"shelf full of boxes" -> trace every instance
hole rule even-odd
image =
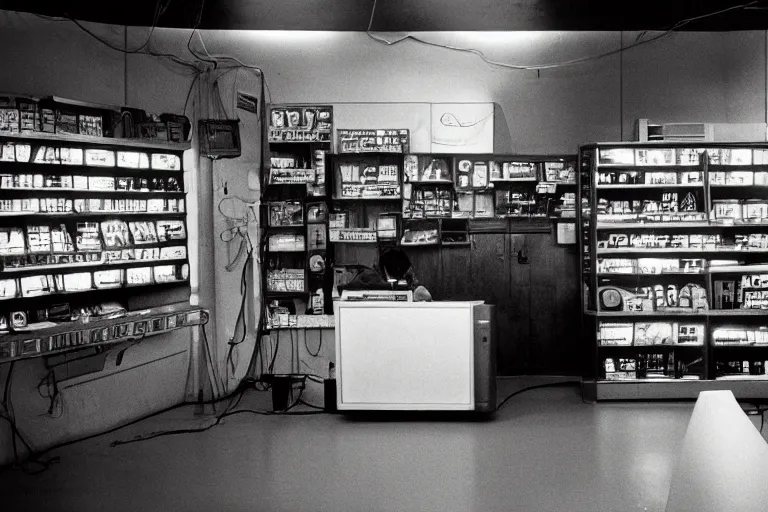
[[[586,345],[592,358],[585,373],[595,398],[687,398],[701,390],[728,387],[741,396],[768,396],[768,387],[764,387],[768,357],[768,153],[768,144],[664,143],[589,144],[580,148],[579,227]]]
[[[392,243],[405,247],[466,245],[472,226],[482,233],[495,228],[509,233],[524,228],[537,228],[544,232],[550,232],[550,221],[575,223],[576,156],[455,155],[407,153],[404,142],[383,150],[374,143],[363,144],[368,150],[345,154],[332,155],[331,179],[335,185],[331,217],[331,242],[365,244]],[[383,141],[400,136],[405,142],[408,130],[350,130],[339,138],[340,146],[344,137],[376,136]],[[347,143],[348,147],[360,148],[361,144]]]
[[[179,143],[155,138],[142,140],[108,137],[115,134],[107,121],[113,113],[91,106],[83,109],[51,100],[39,102],[26,98],[11,103],[7,98],[0,100],[0,324],[0,360],[38,355],[86,344],[118,340],[145,333],[131,330],[104,337],[67,335],[67,341],[35,337],[50,330],[72,333],[87,322],[122,318],[130,313],[131,305],[143,304],[146,311],[155,312],[165,304],[163,297],[174,297],[168,303],[189,295],[189,272],[182,153],[189,146],[178,131]],[[157,323],[155,331],[174,329],[186,325],[183,318],[177,323],[174,315],[187,315],[183,310],[173,311],[174,320]]]
[[[332,151],[333,111],[332,106],[274,105],[270,107],[268,140],[270,152],[270,169],[264,176],[262,189],[261,224],[264,235],[262,271],[266,301],[265,330],[331,325],[328,313],[333,310],[330,299],[329,270],[327,249],[328,231],[328,211],[326,179],[326,157]]]

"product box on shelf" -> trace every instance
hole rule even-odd
[[[575,162],[569,162],[562,161],[558,162],[544,162],[544,177],[547,182],[574,183],[576,182]]]
[[[331,134],[333,119],[332,106],[287,106],[285,107],[272,107],[270,111],[268,141],[272,143],[289,142],[322,142],[327,143],[331,141]]]
[[[268,242],[268,249],[272,252],[297,251],[305,251],[305,237],[303,234],[281,233],[269,235]]]
[[[301,292],[305,291],[305,269],[280,269],[278,270],[268,270],[267,275],[267,290],[278,292]]]
[[[8,133],[10,134],[19,133],[20,129],[20,114],[19,109],[7,107],[0,107],[0,133]]]
[[[447,158],[428,155],[405,155],[404,160],[404,177],[406,182],[432,182],[451,181],[452,179],[450,160]]]
[[[768,327],[764,326],[756,327],[741,327],[729,326],[727,327],[718,327],[712,330],[712,334],[713,340],[716,345],[768,345]]]
[[[338,228],[334,227],[329,229],[329,242],[336,242],[367,243],[374,243],[378,241],[376,229],[360,228]]]
[[[624,165],[631,166],[635,165],[635,153],[633,149],[629,148],[600,148],[598,151],[598,165]]]
[[[22,255],[25,253],[24,234],[22,229],[18,227],[0,227],[0,256],[7,256]]]
[[[19,111],[20,119],[20,133],[32,133],[40,131],[40,114],[37,101],[30,98],[16,98],[16,105]]]
[[[597,335],[599,344],[603,346],[629,346],[633,344],[634,334],[634,325],[630,323],[600,322],[599,329]]]
[[[610,380],[621,380],[636,379],[636,362],[634,358],[606,358],[603,363],[603,367],[605,375],[605,379]]]
[[[282,201],[278,202],[272,202],[268,204],[269,214],[269,225],[274,227],[279,226],[300,226],[304,224],[303,213],[303,204],[299,201]]]
[[[186,240],[186,233],[184,221],[180,220],[157,220],[156,223],[158,242],[163,242],[177,240]]]
[[[368,152],[387,153],[406,153],[409,151],[410,135],[408,129],[337,129],[338,147],[339,153],[364,153]]]

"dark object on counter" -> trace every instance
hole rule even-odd
[[[408,257],[401,249],[392,248],[384,251],[379,258],[379,263],[372,268],[365,267],[346,285],[338,288],[340,293],[345,290],[414,290],[414,301],[432,301],[431,295],[425,287],[418,282]]]

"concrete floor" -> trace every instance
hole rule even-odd
[[[458,511],[663,511],[677,454],[694,403],[618,403],[584,404],[576,388],[552,388],[530,391],[514,397],[489,421],[355,419],[337,415],[295,416],[262,416],[243,414],[225,419],[222,424],[204,433],[171,436],[112,448],[108,443],[171,428],[188,428],[210,423],[210,418],[193,415],[193,407],[178,409],[102,437],[57,450],[62,461],[40,476],[29,476],[15,470],[0,473],[0,509],[10,511],[213,511],[314,511]],[[500,399],[511,391],[543,380],[541,379],[501,379],[499,386]],[[238,408],[268,407],[269,394],[250,392]]]

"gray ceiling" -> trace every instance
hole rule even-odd
[[[642,2],[626,2],[616,0],[378,0],[372,29],[376,31],[537,30],[561,30],[570,31],[663,30],[671,28],[681,21],[737,6],[750,5],[687,23],[678,29],[710,31],[768,29],[768,1],[741,2],[708,0],[646,0]],[[205,0],[199,28],[215,29],[364,31],[368,27],[374,0]],[[65,16],[83,20],[125,25],[152,26],[157,0],[135,0],[128,2],[65,0],[0,0],[0,8],[53,16]],[[165,9],[157,25],[169,27],[188,28],[195,25],[202,4],[201,0],[160,0]]]

